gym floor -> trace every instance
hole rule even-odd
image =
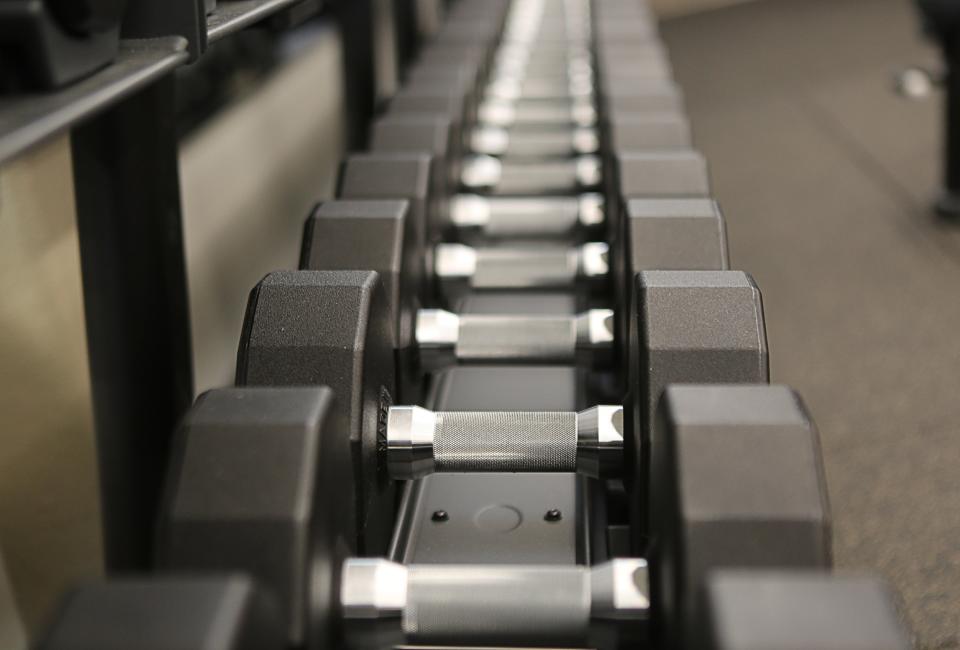
[[[733,266],[752,272],[763,290],[774,380],[800,389],[820,427],[834,514],[836,565],[842,570],[879,570],[899,588],[922,649],[960,648],[960,270],[960,224],[944,224],[928,210],[939,176],[939,97],[911,103],[892,93],[894,72],[907,64],[937,64],[937,53],[922,38],[909,0],[773,0],[746,4],[666,21],[661,29],[685,94],[698,145],[710,159],[715,191],[727,216]]]

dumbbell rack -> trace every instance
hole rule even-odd
[[[205,647],[215,620],[232,648],[360,646],[741,647],[829,647],[848,632],[822,602],[868,609],[879,631],[893,610],[875,582],[830,579],[830,520],[816,430],[793,391],[770,385],[760,292],[746,274],[729,270],[722,213],[710,199],[703,158],[689,149],[689,135],[651,15],[637,0],[528,0],[463,2],[453,7],[448,22],[375,128],[371,152],[347,157],[336,200],[320,205],[307,221],[301,270],[270,274],[252,292],[238,356],[237,387],[202,395],[178,432],[158,534],[158,566],[166,577],[92,589],[70,601],[46,648],[66,648],[83,635],[110,650],[119,608],[145,613],[147,633],[169,641],[171,623],[192,647]],[[451,105],[433,139],[412,152],[403,130],[424,127],[411,113]],[[468,62],[469,74],[425,62],[457,54]],[[206,571],[240,571],[255,579],[168,576]],[[905,642],[893,626],[876,633],[877,647]],[[447,361],[426,378],[424,360],[436,353]],[[597,237],[604,248],[577,247]]]

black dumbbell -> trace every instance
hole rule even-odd
[[[372,144],[375,153],[350,156],[345,164],[340,196],[347,198],[407,198],[432,208],[437,221],[430,229],[453,238],[474,233],[495,237],[541,237],[574,232],[597,233],[605,222],[605,200],[601,193],[588,193],[577,196],[483,196],[473,193],[451,195],[448,204],[446,199],[460,174],[459,161],[443,138],[450,126],[442,116],[387,116],[374,126]],[[666,198],[705,197],[709,195],[709,182],[705,160],[698,153],[681,149],[665,150],[625,150],[612,169],[618,198]],[[684,119],[670,115],[642,118],[617,130],[617,138],[666,145],[665,136],[678,145],[687,136]],[[399,180],[418,176],[413,167],[429,164],[409,153],[416,150],[432,154],[437,162],[426,192],[412,185],[400,186]],[[608,225],[611,236],[616,230],[613,219]],[[443,169],[452,170],[452,178],[444,173]],[[651,127],[660,132],[651,136]]]
[[[353,487],[362,538],[365,527],[382,520],[393,503],[382,491],[388,488],[380,451],[389,446],[386,414],[407,412],[390,408],[397,391],[396,354],[402,357],[414,350],[396,348],[388,298],[376,272],[277,272],[266,277],[251,294],[238,357],[237,384],[255,386],[297,386],[321,384],[331,386],[341,405],[331,426],[342,434],[343,445],[351,445],[359,463]],[[638,293],[632,329],[642,352],[636,352],[631,375],[629,413],[640,413],[639,419],[625,423],[628,434],[637,438],[627,446],[639,448],[650,429],[650,409],[665,385],[674,382],[763,382],[767,380],[767,354],[759,293],[748,277],[740,272],[648,272],[638,275]],[[551,444],[562,443],[563,453],[531,437],[533,432],[511,427],[509,416],[502,422],[510,434],[494,440],[480,435],[476,451],[496,456],[498,445],[508,445],[515,472],[528,465],[531,470],[576,469],[568,463],[576,460],[577,440],[568,437],[578,418],[573,414],[566,414],[563,428],[554,428]],[[623,407],[610,407],[602,412],[611,414],[602,431],[616,434],[615,420],[622,417]],[[403,454],[402,441],[397,440],[393,454]],[[475,421],[479,427],[488,424],[483,416]],[[553,459],[545,461],[537,454],[543,451]]]
[[[678,626],[690,629],[707,624],[704,610],[690,607],[708,575],[716,568],[770,567],[823,568],[829,566],[829,524],[816,431],[794,393],[781,386],[684,386],[669,389],[661,408],[662,427],[654,444],[654,470],[661,480],[651,483],[650,500],[654,513],[649,560],[634,556],[592,566],[401,565],[386,559],[352,557],[346,520],[354,515],[339,483],[350,441],[337,429],[326,389],[224,389],[202,396],[179,430],[158,542],[160,567],[180,572],[229,570],[247,572],[281,602],[290,641],[316,647],[403,644],[447,645],[564,644],[609,648],[645,636],[649,617],[658,636]],[[759,448],[756,460],[741,451],[746,448]]]
[[[426,367],[433,369],[455,359],[505,363],[510,361],[569,363],[579,357],[588,361],[598,353],[606,357],[613,345],[613,314],[618,311],[623,319],[629,310],[626,283],[619,283],[608,308],[590,310],[576,316],[458,316],[451,312],[420,309],[424,302],[422,258],[431,256],[417,248],[410,205],[407,201],[340,200],[321,203],[307,220],[300,266],[309,270],[377,270],[386,288],[394,320],[398,349],[417,348],[422,358],[430,354]],[[639,271],[655,269],[727,269],[726,244],[722,215],[714,202],[705,200],[681,201],[636,200],[629,204],[629,255],[618,275],[631,278]],[[592,255],[590,246],[579,249],[482,249],[472,262],[491,266],[474,279],[472,288],[482,287],[486,280],[500,288],[511,286],[510,278],[494,278],[512,272],[519,276],[511,282],[530,288],[529,274],[546,274],[537,264],[553,255],[567,265],[568,285],[576,276],[578,264],[571,252]],[[440,245],[435,255],[459,254],[466,250],[476,256],[476,249]],[[432,264],[439,278],[449,281],[448,262],[439,259]],[[593,264],[606,266],[599,251]],[[625,322],[618,331],[626,332]]]
[[[530,198],[512,198],[508,201],[472,196],[458,196],[448,205],[445,195],[434,191],[432,185],[438,174],[429,155],[412,153],[353,154],[346,159],[341,176],[339,197],[345,199],[403,199],[410,202],[410,213],[413,218],[414,245],[424,252],[421,259],[427,255],[427,243],[458,238],[465,231],[499,231],[505,235],[524,229],[531,233],[541,229],[550,233],[550,209],[559,204],[565,207],[552,226],[557,232],[571,228],[597,230],[600,200],[597,196]],[[619,181],[624,196],[659,198],[706,197],[709,188],[705,163],[699,153],[679,151],[664,151],[652,153],[624,154],[617,158]],[[612,240],[620,240],[622,227],[617,219],[607,219],[607,229]],[[705,268],[698,263],[684,268]],[[605,217],[617,214],[605,209]],[[564,275],[559,282],[566,283],[569,279]]]
[[[501,630],[506,642],[591,641],[596,648],[644,629],[650,616],[659,630],[680,629],[687,633],[672,646],[725,650],[809,648],[815,650],[857,649],[904,650],[913,646],[890,589],[876,579],[856,576],[834,577],[819,571],[797,570],[798,565],[824,566],[822,540],[828,525],[816,465],[797,471],[817,455],[816,436],[802,431],[810,426],[792,394],[779,387],[685,387],[665,400],[663,421],[683,424],[665,429],[678,477],[662,490],[669,493],[694,481],[694,489],[683,502],[669,501],[686,534],[654,536],[655,545],[676,547],[662,555],[691,568],[674,587],[648,584],[644,560],[621,560],[588,569],[572,567],[401,565],[378,559],[346,559],[346,549],[323,555],[337,546],[329,513],[312,505],[326,493],[324,444],[323,415],[331,403],[325,389],[287,389],[298,397],[277,402],[271,389],[227,389],[203,395],[186,419],[178,435],[184,453],[178,457],[168,494],[179,498],[180,510],[166,509],[159,544],[166,563],[181,569],[206,571],[223,567],[255,574],[265,589],[258,594],[249,579],[206,576],[117,580],[76,589],[64,601],[39,646],[45,650],[163,648],[252,650],[284,647],[275,603],[282,602],[288,638],[321,648],[328,639],[340,646],[417,638],[464,641],[496,638],[483,615],[508,622]],[[809,513],[789,521],[757,514],[780,499],[796,517],[807,498]],[[519,623],[507,607],[530,611],[519,595],[545,603],[535,617]],[[590,610],[554,596],[562,584],[577,593],[589,592]],[[735,452],[738,444],[764,444],[763,464]],[[753,486],[759,496],[749,514],[735,493]],[[286,450],[282,462],[256,462],[257,452],[274,459],[277,446]],[[730,474],[738,472],[748,465],[743,485],[731,491]],[[210,461],[219,461],[226,471],[220,479],[208,471]],[[242,435],[253,448],[244,461],[237,442]],[[657,558],[651,558],[652,573],[680,579],[681,573],[657,572]],[[702,601],[684,591],[699,582]],[[443,585],[445,603],[429,598]],[[781,563],[789,555],[788,570],[763,567]],[[609,607],[612,593],[623,599],[619,607]],[[433,625],[415,625],[429,611]],[[681,609],[681,602],[695,602],[693,611]],[[617,576],[628,578],[623,585],[610,585]]]
[[[592,191],[576,196],[535,197],[513,196],[508,197],[484,196],[474,193],[458,194],[464,159],[451,140],[445,140],[443,135],[454,133],[448,121],[443,115],[422,113],[389,113],[374,123],[371,139],[371,153],[360,158],[368,160],[380,153],[406,153],[421,151],[433,155],[436,176],[430,187],[434,196],[449,197],[449,206],[443,201],[435,207],[449,216],[450,227],[482,231],[502,237],[540,237],[566,233],[571,228],[580,231],[596,231],[603,222],[603,196]],[[349,191],[359,198],[368,193],[382,196],[384,190],[377,189],[373,184],[358,185]],[[559,141],[572,137],[559,131],[547,137]],[[408,196],[408,191],[393,197]]]
[[[431,193],[431,179],[437,178],[435,168],[427,154],[355,154],[348,157],[341,176],[339,196],[344,199],[403,199],[410,203],[406,227],[409,236],[405,238],[404,246],[412,246],[415,256],[422,264],[411,271],[429,283],[437,282],[453,292],[457,286],[482,286],[486,288],[532,288],[573,289],[576,279],[593,280],[595,284],[605,282],[609,265],[606,253],[608,245],[603,242],[586,243],[572,249],[569,245],[537,246],[517,245],[495,248],[485,247],[477,249],[454,243],[442,242],[446,234],[455,231],[449,226],[450,208],[445,203],[445,197]],[[577,203],[578,211],[588,206],[581,201]],[[424,284],[424,296],[433,292]],[[458,211],[463,209],[463,202],[457,202]]]
[[[879,579],[868,576],[833,576],[823,572],[721,569],[707,575],[705,591],[706,611],[695,646],[711,650],[746,650],[757,647],[772,650],[789,650],[800,647],[810,650],[908,650],[913,647],[910,632],[891,589]],[[173,647],[189,650],[255,650],[280,648],[283,644],[274,614],[264,617],[261,612],[273,608],[250,605],[270,601],[263,593],[255,594],[251,582],[240,578],[156,578],[113,581],[79,588],[66,597],[39,647],[43,650],[127,650],[132,647],[148,650],[166,650]],[[410,570],[375,560],[351,562],[349,582],[363,585],[391,579],[406,583],[406,591],[420,579],[442,577],[445,569],[425,574],[425,566]],[[553,575],[567,578],[579,572],[579,584],[600,596],[607,577],[642,569],[642,565],[628,560],[581,572],[557,571]],[[351,631],[355,637],[365,627],[379,627],[380,638],[385,638],[384,620],[364,620],[358,616]],[[622,608],[617,613],[644,619],[643,607]],[[523,573],[503,573],[498,578],[516,578]],[[357,615],[358,600],[352,600],[351,616]],[[520,630],[529,634],[532,626]]]

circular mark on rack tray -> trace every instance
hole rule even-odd
[[[483,531],[493,533],[507,533],[519,527],[522,522],[522,514],[518,509],[507,505],[489,505],[479,510],[474,517],[474,521],[477,528]]]

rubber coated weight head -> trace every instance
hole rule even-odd
[[[202,395],[188,413],[177,433],[161,514],[157,546],[157,565],[168,570],[240,572],[252,576],[279,604],[287,637],[292,645],[302,644],[310,635],[309,630],[326,628],[330,623],[309,620],[331,610],[333,594],[306,582],[319,564],[339,567],[335,549],[353,549],[357,526],[355,519],[350,439],[330,427],[333,394],[325,387],[305,388],[235,388],[215,390]]]
[[[723,216],[717,203],[710,199],[634,199],[626,202],[626,213],[618,227],[625,229],[625,233],[613,239],[623,243],[612,258],[617,270],[612,275],[613,289],[617,299],[617,331],[623,333],[629,332],[630,307],[635,293],[634,280],[638,272],[654,270],[724,270],[728,269],[726,231]]]
[[[435,58],[421,62],[408,70],[406,81],[406,85],[413,87],[428,86],[432,84],[444,84],[459,89],[464,92],[465,101],[468,106],[476,105],[478,90],[480,85],[478,79],[482,58],[462,53],[455,53],[455,57],[448,57],[444,60]]]
[[[378,152],[365,154],[351,154],[345,161],[342,170],[338,197],[344,199],[382,199],[405,200],[409,202],[409,215],[412,219],[411,231],[416,236],[412,241],[417,250],[424,251],[431,240],[436,212],[435,198],[430,192],[433,175],[433,161],[429,154],[413,152],[399,153]]]
[[[409,202],[402,200],[338,200],[319,204],[306,222],[301,267],[310,270],[372,270],[378,273],[386,291],[391,309],[395,337],[391,343],[396,351],[398,398],[405,403],[419,403],[422,376],[418,367],[414,333],[417,313],[424,284],[424,259],[431,257],[415,246],[414,220],[409,217]]]
[[[472,76],[473,86],[471,101],[476,102],[481,86],[480,81],[488,76],[490,61],[490,47],[482,43],[460,42],[431,42],[425,46],[408,72],[407,83],[417,84],[440,79],[436,74],[442,68],[452,66],[461,66]]]
[[[641,271],[636,277],[633,320],[631,330],[637,357],[631,360],[631,386],[640,397],[642,430],[649,431],[652,426],[656,404],[667,385],[677,383],[766,383],[769,379],[767,342],[760,290],[748,274],[738,271],[654,271]]]
[[[349,439],[353,456],[359,551],[374,554],[385,552],[393,515],[393,485],[379,469],[376,451],[382,412],[392,400],[395,386],[392,315],[382,283],[375,272],[347,271],[285,271],[270,274],[251,292],[239,349],[237,384],[254,386],[328,386],[336,397],[337,405],[327,423],[331,430]]]
[[[649,475],[650,447],[656,406],[663,391],[670,384],[768,383],[768,356],[761,295],[751,277],[740,271],[643,271],[636,276],[631,311],[628,378],[632,423],[629,448],[635,454],[634,475],[629,482],[633,503],[632,524],[638,552],[642,552],[642,538],[648,527],[646,504]]]
[[[707,164],[703,156],[696,151],[673,151],[641,152],[618,152],[616,158],[618,173],[619,189],[622,196],[629,198],[707,197],[710,192]]]
[[[285,645],[274,602],[256,590],[249,578],[238,576],[170,577],[168,578],[126,579],[84,586],[73,591],[65,597],[53,623],[39,647],[43,650],[222,650],[281,650]]]
[[[607,123],[611,150],[616,152],[649,151],[690,148],[691,144],[691,134],[689,122],[680,113],[626,113],[621,111],[610,116]]]
[[[683,94],[679,87],[671,81],[644,81],[642,82],[603,87],[603,99],[608,111],[613,112],[659,112],[666,111],[683,112],[684,108]]]
[[[745,571],[723,570],[708,577],[705,591],[707,618],[705,647],[711,650],[793,650],[800,647],[806,650],[907,650],[911,647],[910,637],[889,587],[880,579],[863,576],[834,576],[817,572],[779,571]]]
[[[398,112],[385,115],[374,123],[371,132],[371,151],[376,152],[415,152],[422,151],[432,156],[436,164],[440,166],[447,164],[450,142],[451,122],[449,118],[441,113],[405,113]]]
[[[376,120],[371,132],[371,151],[388,153],[407,152],[420,152],[428,154],[432,157],[432,174],[430,196],[435,197],[434,208],[438,214],[447,214],[448,206],[446,200],[459,180],[459,160],[462,152],[456,149],[456,136],[453,131],[450,119],[442,114],[404,113],[391,113]]]
[[[728,252],[724,217],[716,201],[709,199],[634,199],[627,201],[625,223],[628,230],[628,241],[629,277],[646,270],[728,270]]]
[[[464,124],[474,124],[476,116],[476,107],[468,102],[466,97],[461,89],[449,87],[439,82],[423,82],[402,88],[392,99],[388,107],[388,114],[443,114],[451,120],[451,129],[455,137],[454,150],[465,151],[468,138],[465,132]]]
[[[831,524],[818,434],[798,396],[787,387],[766,385],[676,386],[667,387],[660,405],[652,449],[650,550],[651,590],[655,625],[669,647],[693,647],[693,631],[704,624],[700,597],[707,574],[715,569],[748,567],[827,568],[831,562]]]
[[[404,200],[334,200],[318,204],[306,221],[300,267],[305,270],[331,271],[338,270],[377,271],[388,296],[392,312],[398,325],[405,319],[412,322],[422,281],[422,262],[424,251],[417,249],[414,220],[409,218],[409,202]],[[411,332],[408,326],[402,336],[398,327],[395,347],[409,347]]]

